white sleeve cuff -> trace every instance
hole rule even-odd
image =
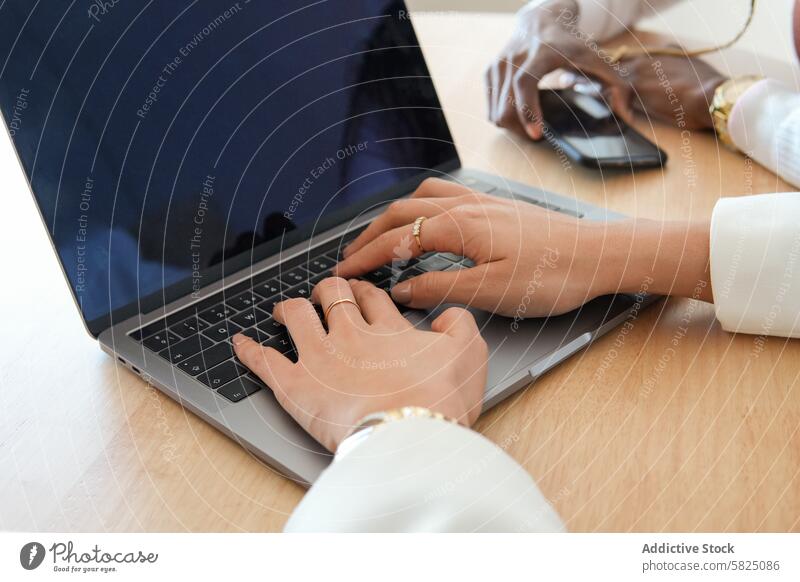
[[[382,426],[342,458],[335,460],[312,487],[287,523],[286,531],[354,531],[367,532],[390,531],[446,531],[551,532],[564,530],[562,522],[526,471],[500,448],[475,432],[448,422],[422,418],[392,422]]]
[[[783,193],[733,198],[724,198],[718,201],[714,209],[711,223],[710,264],[713,294],[717,318],[726,331],[800,338],[800,193]]]

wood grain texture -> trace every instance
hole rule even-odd
[[[800,342],[732,335],[721,331],[710,306],[687,300],[662,301],[640,314],[626,332],[614,331],[524,391],[482,417],[476,428],[495,441],[507,443],[507,451],[526,467],[573,531],[799,531],[800,523]],[[0,147],[5,188],[6,224],[0,231],[0,250],[5,274],[0,291],[0,313],[3,323],[0,387],[0,529],[64,531],[279,531],[304,491],[271,471],[234,443],[103,355],[84,331],[6,138]],[[482,71],[511,30],[509,17],[450,14],[421,17],[416,24],[464,163],[627,213],[659,219],[706,219],[719,196],[779,191],[789,187],[745,158],[718,147],[712,135],[691,135],[639,118],[639,129],[655,138],[671,157],[666,172],[605,175],[562,164],[548,147],[511,136],[486,123]]]

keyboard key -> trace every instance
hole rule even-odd
[[[233,402],[238,402],[261,390],[262,386],[247,376],[243,376],[220,388],[217,393]]]
[[[408,269],[414,267],[423,260],[434,255],[436,253],[429,253],[417,258],[412,258],[406,261],[393,261],[391,265],[384,265],[391,269],[394,275],[403,270]]]
[[[211,326],[202,333],[217,342],[226,340],[233,335],[239,332],[242,328],[238,325],[229,321],[225,321]]]
[[[309,277],[309,273],[302,267],[297,267],[279,276],[280,280],[284,283],[291,286],[300,284],[306,281]]]
[[[418,264],[417,268],[427,272],[442,271],[446,269],[452,265],[452,262],[445,258],[438,255],[434,255]]]
[[[452,253],[446,252],[448,253],[440,253],[438,256],[442,257],[452,262],[459,262],[464,258],[461,256],[459,256]]]
[[[295,353],[294,347],[287,333],[282,333],[282,334],[269,339],[267,342],[263,343],[264,346],[273,348],[283,354]]]
[[[272,279],[253,285],[253,291],[264,299],[272,297],[289,288],[289,286],[282,282],[275,279]]]
[[[280,323],[276,320],[272,318],[257,325],[257,328],[272,337],[277,335],[286,333],[286,328]]]
[[[260,322],[265,322],[272,316],[259,309],[249,309],[232,317],[230,321],[243,328],[247,328],[255,325]]]
[[[376,287],[383,290],[388,293],[390,293],[392,285],[394,284],[392,278],[389,278],[384,281],[374,285],[376,286]]]
[[[310,273],[315,274],[328,273],[335,264],[333,260],[328,257],[324,256],[319,256],[309,261],[306,267]]]
[[[256,327],[243,330],[242,334],[250,338],[259,343],[262,343],[270,339],[274,336],[268,333],[261,330]]]
[[[311,295],[311,289],[308,284],[308,281],[302,284],[292,288],[285,292],[286,298],[304,298],[308,299]]]
[[[167,328],[166,319],[161,319],[133,332],[130,334],[133,339],[140,342],[144,339],[157,333],[163,333]]]
[[[288,298],[282,295],[281,295],[277,295],[265,300],[257,305],[257,308],[263,311],[268,314],[272,314],[275,305],[284,300]]]
[[[415,267],[414,268],[410,268],[403,271],[397,279],[397,283],[399,283],[409,279],[423,274],[423,271]]]
[[[255,325],[257,322],[256,313],[254,309],[249,309],[239,313],[231,318],[230,321],[242,328],[246,328]]]
[[[214,324],[225,320],[236,312],[234,310],[224,304],[218,304],[205,311],[200,313],[200,317],[209,323]]]
[[[249,291],[245,291],[237,296],[227,299],[226,304],[234,309],[239,310],[239,311],[254,307],[257,303],[261,301],[260,297]]]
[[[144,340],[143,343],[150,351],[158,352],[171,345],[177,344],[182,338],[178,335],[169,331],[163,331],[149,337]]]
[[[178,366],[183,371],[192,376],[197,376],[202,373],[205,369],[205,365],[202,359],[194,357],[183,361],[179,363]]]
[[[366,274],[361,278],[374,284],[381,283],[392,276],[392,269],[387,266],[383,266]]]
[[[247,373],[247,369],[231,360],[229,360],[211,369],[207,372],[201,374],[198,379],[212,389],[216,389],[241,376]]]
[[[183,361],[178,364],[179,368],[188,373],[195,376],[229,359],[233,356],[233,349],[230,343],[224,342],[212,346],[188,359]]]
[[[214,342],[206,337],[199,335],[195,335],[170,346],[158,353],[160,356],[175,364],[179,363],[196,354],[202,350],[212,346]]]
[[[195,316],[184,321],[174,325],[169,330],[177,334],[182,337],[186,338],[196,334],[208,328],[209,323]]]
[[[251,371],[245,377],[252,381],[257,385],[262,388],[267,388],[267,384]]]

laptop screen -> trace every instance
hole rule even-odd
[[[403,2],[374,0],[270,1],[231,0],[55,1],[6,0],[0,4],[0,107],[63,267],[90,331],[97,334],[114,320],[156,308],[175,299],[348,218],[434,168],[454,167],[458,157]]]

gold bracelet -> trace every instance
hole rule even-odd
[[[412,418],[426,418],[445,421],[456,424],[458,421],[442,414],[423,407],[412,406],[398,408],[369,414],[362,418],[348,433],[340,443],[335,455],[335,460],[347,455],[379,427],[397,421]]]

